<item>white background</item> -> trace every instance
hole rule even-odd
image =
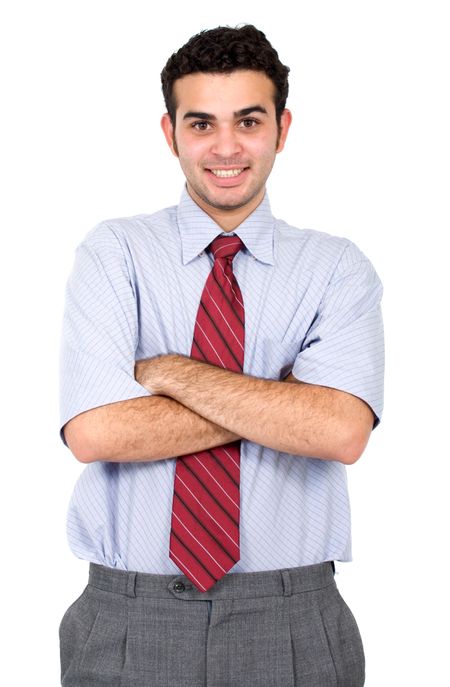
[[[65,538],[65,514],[73,485],[82,468],[58,438],[58,348],[65,284],[77,245],[95,223],[109,217],[150,212],[178,202],[183,178],[158,129],[163,106],[158,76],[168,56],[201,29],[252,22],[265,32],[291,71],[289,105],[295,115],[286,150],[279,156],[269,186],[273,213],[295,225],[351,237],[372,260],[385,286],[384,308],[387,352],[385,414],[362,459],[348,470],[352,502],[354,562],[338,565],[338,585],[357,618],[367,651],[367,687],[448,684],[448,490],[448,339],[449,121],[449,24],[445,2],[404,0],[312,1],[285,3],[213,3],[166,2],[98,0],[16,2],[3,3],[0,17],[1,109],[1,194],[2,393],[1,560],[3,649],[2,682],[8,685],[59,685],[58,625],[62,614],[86,584],[87,564],[71,555]]]

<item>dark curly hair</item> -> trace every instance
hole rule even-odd
[[[167,110],[174,126],[177,106],[173,93],[174,82],[185,75],[198,72],[227,73],[240,69],[249,69],[264,72],[272,81],[275,87],[275,95],[274,100],[278,125],[285,106],[288,93],[288,78],[289,68],[280,62],[277,51],[271,46],[264,33],[252,25],[248,24],[237,28],[227,27],[219,27],[198,33],[170,57],[161,73],[162,89]]]

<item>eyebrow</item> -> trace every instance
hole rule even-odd
[[[252,105],[254,106],[247,107],[233,113],[235,118],[246,116],[252,113],[257,112],[267,115],[267,110],[263,107],[259,105]],[[204,112],[192,111],[187,111],[183,117],[183,120],[194,118],[209,121],[214,121],[217,119],[215,115]]]

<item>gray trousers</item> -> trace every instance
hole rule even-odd
[[[333,564],[328,563],[276,571],[228,574],[207,593],[198,592],[185,576],[160,575],[126,572],[91,564],[88,587],[66,612],[60,626],[62,686],[69,687],[360,687],[364,684],[365,664],[363,646],[356,621],[335,585]]]

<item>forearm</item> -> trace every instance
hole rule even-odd
[[[283,383],[236,373],[176,355],[152,359],[140,382],[155,393],[167,395],[214,423],[247,440],[291,454],[350,463],[356,461],[367,442],[373,421],[372,411],[364,402],[350,394],[330,388],[300,383]]]
[[[231,442],[239,438],[233,433],[200,416],[171,398],[156,395],[119,402],[102,406],[80,414],[66,424],[64,434],[68,445],[79,461],[86,463],[97,461],[126,462],[152,461],[176,457]]]

